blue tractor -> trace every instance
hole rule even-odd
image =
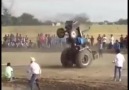
[[[91,51],[86,47],[87,43],[85,38],[83,36],[82,38],[82,33],[79,27],[79,23],[77,22],[70,21],[66,21],[65,25],[65,29],[63,28],[59,28],[57,31],[57,36],[60,38],[64,38],[65,34],[66,35],[68,36],[67,41],[67,42],[69,45],[70,46],[66,48],[62,51],[61,58],[61,62],[63,67],[71,67],[75,66],[79,68],[81,68],[86,67],[90,65],[93,59],[93,55]]]

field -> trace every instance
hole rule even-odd
[[[89,67],[81,69],[75,68],[63,68],[60,62],[60,58],[61,52],[19,52],[21,51],[14,52],[10,52],[12,51],[6,52],[2,51],[2,64],[6,64],[7,62],[11,62],[15,71],[15,75],[18,79],[17,78],[16,84],[23,88],[22,84],[23,86],[27,85],[26,79],[27,75],[26,71],[27,69],[27,65],[29,64],[31,56],[35,57],[37,61],[41,66],[42,68],[42,72],[40,84],[42,88],[41,90],[127,90],[127,69],[128,71],[127,64],[127,54],[124,54],[126,61],[124,65],[122,76],[122,82],[114,82],[113,80],[113,76],[114,64],[111,62],[114,60],[115,54],[105,53],[103,57],[93,61],[91,65]],[[28,35],[31,39],[35,39],[38,33],[46,33],[55,34],[55,32],[58,27],[42,26],[34,26],[28,27],[22,26],[18,26],[16,27],[2,27],[2,37],[4,34],[13,33],[20,33],[24,35]],[[127,33],[127,26],[110,26],[104,25],[106,26],[93,25],[89,31],[85,34],[94,35],[95,38],[98,34],[105,34],[109,37],[110,34],[114,34],[114,35],[117,39],[121,34],[126,35]],[[4,85],[2,90],[11,90],[9,84],[3,83]],[[82,24],[81,28],[84,29],[87,27],[83,25]],[[29,90],[28,88],[24,87],[25,88],[20,90]],[[4,66],[1,68],[4,69]],[[14,90],[13,87],[12,90]]]

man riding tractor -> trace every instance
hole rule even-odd
[[[88,47],[86,41],[87,40],[83,37],[82,36],[82,32],[80,31],[79,24],[78,22],[68,21],[66,21],[65,25],[65,29],[63,28],[59,28],[57,31],[57,35],[59,38],[63,38],[66,34],[68,35],[67,42],[67,43],[71,45],[68,48],[64,49],[61,55],[61,60],[62,66],[67,67],[73,67],[73,65],[75,65],[80,68],[86,67],[90,65],[94,57],[94,55],[90,49],[88,48],[86,47]]]

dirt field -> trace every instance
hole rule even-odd
[[[60,60],[60,56],[61,52],[38,52],[2,52],[2,63],[4,64],[8,62],[11,62],[13,66],[15,71],[15,75],[17,78],[24,78],[24,80],[18,79],[17,79],[16,83],[18,83],[15,85],[20,85],[20,86],[17,87],[23,87],[18,89],[16,90],[30,90],[28,89],[29,88],[25,89],[27,84],[26,80],[25,80],[27,76],[26,71],[28,63],[29,65],[30,60],[30,56],[36,57],[38,64],[39,62],[42,68],[42,78],[40,82],[42,84],[40,84],[42,88],[41,90],[127,90],[127,61],[125,63],[124,65],[122,77],[122,82],[114,82],[113,79],[113,66],[112,60],[114,59],[114,55],[112,54],[107,54],[105,53],[103,58],[98,59],[93,61],[91,65],[89,67],[81,69],[75,68],[63,68],[61,65]],[[9,84],[4,83],[3,82],[4,86],[2,90],[11,90],[11,89],[9,86]],[[127,60],[127,53],[126,55],[125,53],[126,60]],[[21,86],[20,83],[23,85],[24,86]],[[13,87],[12,90],[14,90]]]

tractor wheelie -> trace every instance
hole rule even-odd
[[[91,51],[86,47],[87,43],[86,44],[86,39],[82,37],[82,32],[80,31],[79,24],[78,22],[68,21],[66,21],[65,25],[65,29],[63,28],[59,28],[57,31],[57,35],[59,38],[63,38],[66,34],[68,35],[67,42],[69,45],[70,43],[70,47],[64,49],[61,55],[61,62],[63,67],[73,67],[75,65],[79,68],[81,68],[86,67],[90,65],[93,59],[93,55],[92,51]]]

